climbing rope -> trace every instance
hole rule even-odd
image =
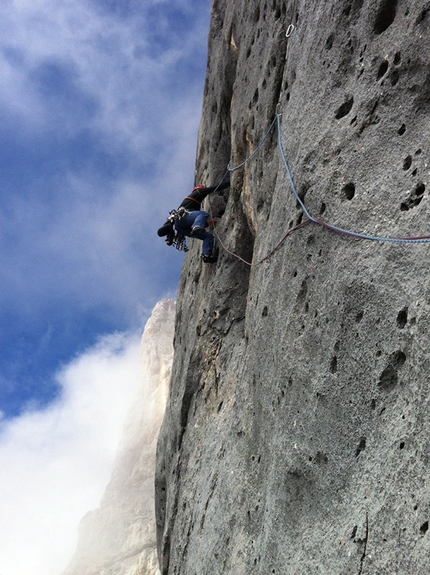
[[[313,223],[339,234],[358,239],[381,242],[398,243],[430,243],[430,235],[411,237],[389,237],[370,235],[345,229],[326,222],[311,215],[297,191],[294,182],[286,157],[282,140],[281,125],[281,114],[278,112],[279,106],[278,104],[276,114],[267,131],[256,148],[245,160],[233,167],[228,167],[225,173],[214,191],[215,193],[219,187],[229,173],[233,173],[251,161],[261,148],[275,125],[277,128],[277,141],[278,147],[293,194],[302,209],[304,214],[308,219],[300,223],[289,230],[272,250],[261,259],[256,262],[249,262],[237,254],[228,249],[215,229],[214,233],[223,249],[230,255],[238,259],[250,267],[255,267],[261,264],[272,256],[289,236],[309,223]],[[210,205],[210,213],[212,218],[212,210]]]
[[[325,222],[312,216],[307,209],[304,203],[297,192],[286,158],[283,146],[281,135],[280,116],[277,114],[278,145],[280,152],[293,193],[296,199],[300,205],[304,213],[309,220],[334,232],[359,239],[383,242],[400,243],[430,243],[430,235],[414,237],[387,237],[370,235],[345,229],[339,227]]]
[[[224,179],[228,172],[233,172],[241,168],[242,167],[251,160],[252,160],[255,155],[257,154],[267,138],[276,122],[277,118],[276,116],[275,116],[265,135],[263,137],[259,143],[257,147],[243,162],[232,168],[228,167],[226,173],[223,178]],[[220,184],[217,185],[221,185],[222,180],[221,180]]]

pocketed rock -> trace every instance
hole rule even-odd
[[[430,309],[429,244],[403,244],[352,239],[311,223],[293,232],[266,262],[251,267],[227,253],[219,244],[219,259],[215,266],[202,266],[196,246],[186,255],[178,293],[173,370],[167,409],[159,438],[156,477],[156,510],[158,553],[162,575],[343,574],[371,573],[413,575],[430,572],[430,495],[427,478],[430,454],[429,355]],[[278,111],[281,115],[281,134],[285,155],[298,193],[312,216],[343,228],[375,236],[416,236],[429,234],[430,4],[417,0],[325,0],[267,0],[214,0],[209,38],[209,57],[196,167],[196,182],[213,182],[251,155]],[[216,229],[226,248],[255,264],[273,249],[288,230],[307,219],[291,190],[278,147],[275,127],[251,161],[231,174],[232,187],[213,198],[215,215],[223,215]]]

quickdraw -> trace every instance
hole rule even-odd
[[[181,207],[180,208],[172,210],[169,213],[168,221],[172,223],[182,218],[187,212],[186,208]]]
[[[177,233],[173,228],[172,232],[167,235],[165,241],[169,246],[173,245],[178,251],[182,251],[186,252],[189,250],[186,237],[181,234]],[[168,221],[172,224],[176,221],[182,218],[187,212],[186,208],[181,207],[180,208],[169,211]]]
[[[187,240],[185,236],[176,233],[176,234],[173,240],[172,244],[178,251],[182,251],[187,252],[189,249],[187,244]]]

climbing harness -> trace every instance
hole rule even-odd
[[[188,196],[184,199],[191,201],[195,203],[200,207],[201,203],[202,202],[190,196]],[[191,193],[195,192],[196,191],[204,189],[206,187],[203,185],[199,185],[195,187],[194,187]]]
[[[172,226],[170,231],[167,233],[165,241],[169,246],[173,245],[177,250],[187,252],[189,249],[187,243],[187,238],[182,234],[178,233],[178,231],[174,229],[173,224],[177,221],[181,219],[187,214],[192,213],[190,210],[181,205],[179,208],[170,211],[167,220]],[[195,202],[198,205],[199,209],[202,202],[188,195],[185,199]],[[192,193],[196,191],[204,189],[205,185],[199,185],[193,188]],[[216,186],[219,187],[221,183]]]
[[[185,208],[181,207],[180,208],[172,210],[169,212],[168,221],[173,224],[176,221],[182,218],[188,212]]]

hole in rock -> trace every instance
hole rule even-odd
[[[416,191],[417,196],[422,196],[424,193],[425,189],[425,185],[423,183],[419,183],[416,188],[415,193]]]
[[[425,191],[425,186],[421,181],[413,191],[410,195],[400,206],[400,211],[406,211],[415,207],[419,205],[423,199],[423,195]]]
[[[392,355],[392,359],[394,364],[399,367],[403,366],[406,360],[406,356],[403,352],[399,350]]]
[[[403,308],[398,314],[396,322],[399,329],[403,329],[405,326],[407,322],[408,318],[408,308]]]
[[[333,374],[337,372],[337,356],[333,356],[333,357],[330,363],[330,372],[333,373]]]
[[[396,369],[392,365],[388,365],[382,372],[379,380],[378,385],[382,390],[386,391],[390,391],[397,385],[398,379],[398,374]]]
[[[315,459],[315,463],[318,464],[324,464],[328,463],[328,458],[326,454],[320,451],[319,450],[316,454]]]
[[[383,60],[383,61],[379,67],[377,75],[377,78],[378,80],[382,78],[386,73],[388,69],[388,65],[389,65],[387,60]]]
[[[418,25],[425,20],[426,17],[430,9],[430,8],[425,8],[420,14],[417,19],[415,24]]]
[[[355,195],[355,184],[351,182],[349,182],[344,186],[342,190],[342,194],[346,200],[350,200],[349,201],[353,199]]]
[[[403,135],[405,133],[406,129],[406,128],[405,124],[401,124],[403,125],[399,128],[398,133],[399,135]]]
[[[405,442],[401,442],[399,446],[399,449],[402,450],[403,450],[405,446]]]
[[[336,119],[340,119],[348,115],[351,110],[353,106],[354,100],[352,96],[346,100],[338,109],[335,116]]]
[[[330,34],[326,41],[326,43],[325,45],[327,50],[330,50],[332,48],[334,39],[334,35],[332,34]]]
[[[362,437],[364,438],[361,438],[358,446],[355,452],[355,457],[358,457],[361,452],[366,448],[366,438]]]
[[[403,170],[407,170],[411,167],[412,163],[412,157],[409,155],[404,159],[403,164]]]
[[[420,530],[423,535],[428,531],[429,526],[429,522],[427,521],[421,525]]]
[[[379,5],[379,8],[377,12],[373,28],[376,35],[381,34],[390,27],[394,20],[395,19],[398,0],[382,0]]]
[[[263,309],[262,313],[262,317],[267,317],[268,313],[268,308],[266,305]]]
[[[395,53],[393,63],[396,65],[400,64],[401,60],[401,54],[400,52],[396,52],[396,55]]]

